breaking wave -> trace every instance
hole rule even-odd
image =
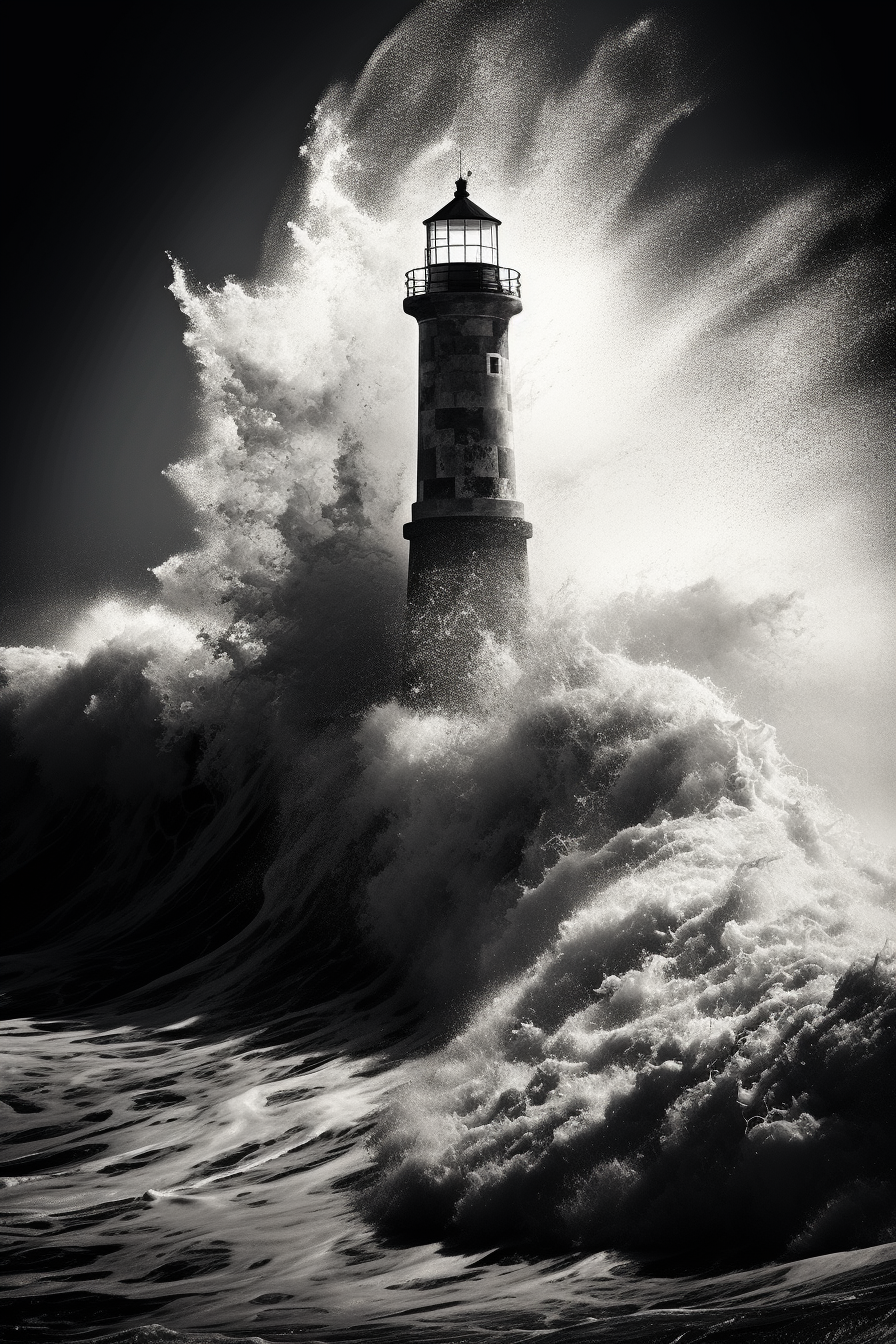
[[[380,1123],[376,1152],[384,1170],[364,1200],[370,1214],[391,1231],[463,1236],[484,1244],[524,1237],[561,1244],[640,1247],[739,1244],[801,1254],[894,1237],[893,1113],[888,1081],[896,1047],[896,980],[889,946],[893,880],[848,828],[781,760],[770,728],[738,720],[710,688],[668,668],[648,668],[593,654],[579,659],[572,678],[495,719],[421,725],[390,709],[377,711],[364,729],[379,805],[391,823],[377,843],[388,860],[368,887],[367,919],[432,993],[471,993],[477,1003],[464,1030],[418,1066]]]
[[[174,285],[202,384],[200,446],[169,474],[197,511],[199,542],[159,567],[156,603],[107,600],[78,615],[58,648],[3,650],[10,914],[5,972],[11,1157],[4,1169],[21,1272],[11,1281],[24,1329],[96,1328],[136,1317],[194,1329],[328,1330],[435,1339],[510,1310],[525,1329],[543,1328],[542,1298],[575,1322],[599,1279],[610,1316],[635,1299],[649,1316],[664,1293],[598,1253],[730,1252],[747,1261],[841,1255],[818,1279],[878,1265],[866,1248],[895,1239],[893,868],[780,752],[773,729],[738,710],[783,673],[806,620],[804,601],[786,585],[744,594],[719,550],[739,491],[753,491],[755,532],[744,544],[788,562],[852,468],[877,433],[880,404],[849,377],[874,314],[874,260],[855,248],[822,273],[809,264],[822,239],[866,208],[824,185],[754,204],[736,229],[694,191],[660,203],[638,197],[659,144],[697,96],[659,19],[607,36],[573,79],[558,80],[526,6],[509,27],[446,5],[421,7],[376,54],[356,88],[328,94],[306,145],[300,186],[285,201],[290,248],[272,240],[264,278],[199,290],[176,265]],[[536,529],[533,621],[517,655],[485,641],[467,713],[417,715],[394,699],[404,579],[400,537],[414,424],[414,338],[394,294],[418,247],[417,222],[444,189],[446,147],[459,137],[475,149],[523,271],[530,326],[520,325],[516,400]],[[656,560],[692,523],[687,497],[700,472],[720,511],[688,574]],[[619,453],[637,458],[624,489],[640,491],[641,578],[619,571]],[[467,73],[462,90],[423,52],[436,37]],[[442,1239],[459,1259],[447,1306],[432,1244]],[[662,406],[664,475],[658,486],[645,455]],[[778,1289],[757,1278],[727,1282],[721,1303]],[[817,491],[805,522],[781,529],[807,479]],[[711,240],[699,257],[670,245],[704,225]],[[385,1334],[387,1323],[416,1310],[421,1333]],[[583,1255],[558,1288],[558,1254]],[[512,51],[527,54],[529,77],[517,80]],[[88,1223],[117,1241],[84,1243]],[[501,125],[501,151],[480,134]]]

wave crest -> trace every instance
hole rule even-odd
[[[449,998],[477,996],[471,1024],[431,1058],[414,1064],[381,1124],[376,1150],[381,1172],[364,1205],[384,1229],[494,1241],[525,1237],[608,1246],[750,1241],[774,1249],[876,1241],[893,1231],[892,1111],[883,1081],[894,1061],[895,966],[885,955],[893,881],[817,794],[800,781],[778,753],[772,730],[736,719],[710,686],[676,671],[594,655],[591,684],[535,691],[524,676],[504,713],[477,720],[414,720],[393,708],[376,712],[361,731],[370,757],[363,791],[392,817],[378,844],[389,856],[369,889],[368,920],[376,935],[409,963],[415,980]]]

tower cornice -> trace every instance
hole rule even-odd
[[[432,292],[406,297],[403,302],[404,311],[421,322],[445,316],[461,317],[468,316],[496,317],[507,320],[523,310],[520,298],[503,293],[470,290],[464,291]]]

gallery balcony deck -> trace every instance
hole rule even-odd
[[[416,268],[406,273],[406,292],[409,297],[425,294],[455,292],[480,292],[499,293],[520,298],[520,275],[518,271],[496,265],[460,262],[453,263],[449,262]]]

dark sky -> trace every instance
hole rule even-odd
[[[74,601],[116,588],[132,591],[148,586],[147,568],[192,540],[192,521],[160,473],[185,447],[191,427],[193,376],[181,340],[181,316],[169,292],[169,250],[202,282],[255,273],[265,228],[290,173],[315,102],[328,83],[355,75],[379,42],[413,5],[348,1],[337,6],[257,3],[236,8],[186,5],[168,14],[149,7],[85,6],[53,10],[52,25],[36,6],[7,34],[20,80],[6,109],[9,244],[7,250],[8,393],[0,523],[3,539],[0,639],[49,641],[62,611]],[[659,167],[668,175],[763,170],[785,162],[796,176],[842,173],[857,185],[886,180],[891,80],[882,5],[857,3],[837,10],[808,4],[712,2],[654,5],[677,19],[687,37],[688,63],[702,73],[709,96],[703,108],[674,131]],[[585,50],[584,39],[646,12],[642,4],[569,2],[552,5],[554,21],[568,30],[571,68]],[[886,232],[886,214],[871,225]]]

